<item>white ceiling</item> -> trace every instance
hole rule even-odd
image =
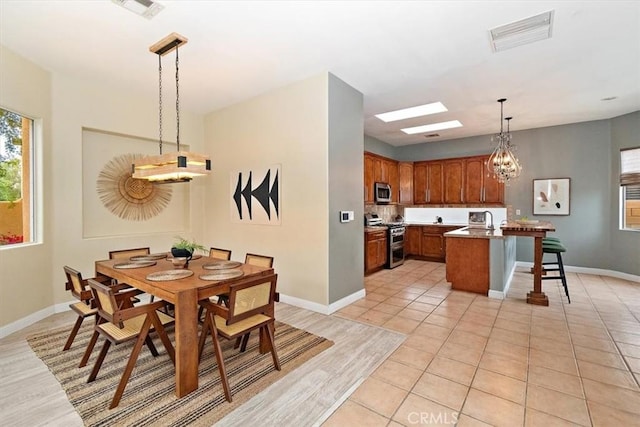
[[[505,116],[513,116],[510,129],[517,130],[609,118],[640,110],[640,1],[398,1],[158,1],[166,8],[150,21],[106,0],[80,1],[54,1],[0,0],[0,43],[49,70],[85,80],[95,80],[130,92],[156,98],[157,94],[157,57],[147,48],[173,31],[188,37],[189,43],[180,50],[180,108],[202,114],[212,112],[278,87],[328,71],[364,94],[364,133],[396,146],[493,133],[500,129],[498,98],[506,97]],[[553,38],[497,53],[491,51],[488,29],[554,9]],[[450,111],[431,116],[384,124],[374,114],[436,101],[442,101]],[[427,139],[422,135],[405,135],[400,128],[457,119],[464,127],[438,132],[441,137]],[[165,58],[165,69],[173,67],[173,55]]]

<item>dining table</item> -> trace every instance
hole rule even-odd
[[[273,268],[259,266],[237,262],[225,261],[233,263],[234,269],[210,269],[217,263],[224,262],[207,256],[193,257],[184,269],[176,269],[172,263],[169,254],[151,254],[145,258],[135,257],[136,259],[126,263],[121,259],[95,261],[95,272],[131,286],[173,304],[175,319],[175,364],[176,386],[175,393],[178,398],[185,396],[198,388],[198,367],[199,363],[198,344],[198,301],[217,295],[229,292],[231,285],[254,279],[261,276],[269,276],[275,273]],[[261,336],[260,350],[263,354],[269,350]],[[227,274],[214,274],[225,270]],[[274,315],[272,306],[270,315]],[[140,266],[131,265],[139,262]],[[213,276],[220,280],[212,280]],[[189,277],[176,278],[185,275]],[[233,270],[235,274],[229,274]]]
[[[555,231],[555,227],[551,222],[545,221],[533,221],[511,221],[501,225],[500,227],[504,236],[530,237],[534,238],[534,264],[533,271],[534,275],[533,290],[528,292],[526,302],[530,304],[548,306],[549,302],[547,295],[542,291],[543,251],[543,240],[546,236],[546,233]]]

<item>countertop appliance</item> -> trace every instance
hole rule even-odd
[[[486,211],[469,211],[468,224],[469,228],[486,228]]]
[[[374,191],[375,203],[380,204],[385,204],[391,202],[391,186],[387,183],[379,182],[374,183]]]
[[[378,226],[382,225],[382,218],[379,217],[378,214],[374,213],[365,213],[364,217],[365,221],[365,226]]]

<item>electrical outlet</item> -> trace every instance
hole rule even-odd
[[[515,211],[516,215],[520,215],[521,213],[520,209],[516,209]]]

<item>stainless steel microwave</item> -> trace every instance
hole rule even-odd
[[[375,182],[374,187],[375,203],[383,204],[384,203],[391,203],[391,186],[387,183]]]

